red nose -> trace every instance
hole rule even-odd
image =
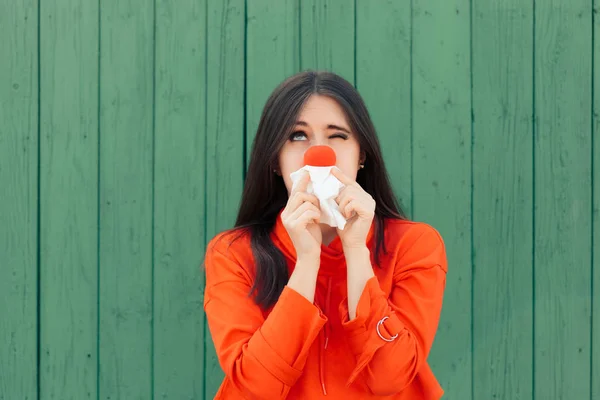
[[[304,157],[304,164],[312,166],[334,166],[336,163],[336,155],[334,151],[331,147],[323,145],[316,146],[312,146],[305,152]]]

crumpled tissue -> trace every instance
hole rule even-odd
[[[335,200],[341,190],[345,185],[340,182],[336,177],[331,174],[331,168],[338,168],[334,166],[314,166],[306,165],[289,175],[293,183],[292,188],[293,191],[296,187],[305,170],[310,174],[310,180],[307,187],[307,193],[315,195],[319,200],[321,212],[320,222],[343,230],[346,224],[346,220],[339,210],[339,208]]]

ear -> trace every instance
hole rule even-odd
[[[366,160],[366,154],[362,149],[360,152],[359,160],[359,164],[364,164]]]
[[[271,171],[277,175],[278,176],[282,176],[278,165],[277,166],[276,164],[271,166]]]

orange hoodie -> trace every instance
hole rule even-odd
[[[436,230],[426,224],[399,220],[385,220],[385,242],[387,253],[380,256],[380,267],[374,266],[375,276],[368,281],[357,305],[356,318],[349,322],[347,303],[346,266],[340,238],[336,237],[329,246],[322,246],[320,267],[314,304],[288,286],[284,288],[277,302],[270,310],[262,311],[249,295],[253,280],[253,258],[247,233],[232,243],[237,234],[230,231],[216,236],[208,245],[205,259],[206,277],[204,308],[218,357],[226,376],[215,398],[220,399],[357,399],[438,400],[443,392],[426,361],[438,325],[446,279],[447,265],[444,244]],[[290,275],[295,265],[295,249],[282,223],[280,213],[271,236],[274,243],[283,253],[287,261]],[[367,239],[373,266],[375,243],[373,223]]]

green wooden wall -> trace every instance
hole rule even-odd
[[[446,240],[450,265],[443,314],[430,362],[450,399],[600,399],[600,0],[170,0],[0,0],[0,399],[211,399],[222,378],[202,312],[203,278],[200,267],[207,240],[234,222],[249,152],[264,101],[276,84],[292,73],[309,68],[334,70],[353,82],[365,98],[378,129],[394,187],[412,217],[435,225]]]

